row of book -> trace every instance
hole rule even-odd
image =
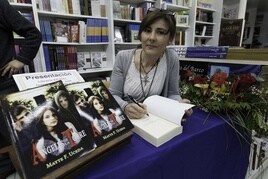
[[[201,9],[196,9],[196,21],[209,22],[213,22],[213,12],[209,11],[204,11]]]
[[[127,5],[121,4],[121,2],[117,0],[115,1],[113,1],[113,17],[117,19],[129,19],[137,21],[141,21],[146,13],[148,9],[148,8],[152,7],[153,3],[151,2],[143,2],[137,5],[137,7],[134,6],[129,4]]]
[[[114,36],[115,42],[121,42],[119,43],[126,42],[139,42],[138,38],[138,34],[140,26],[139,24],[125,24],[127,25],[119,26],[115,26],[114,29]]]
[[[104,42],[108,42],[108,20],[106,19],[89,18],[88,17],[87,22],[81,21],[69,21],[61,19],[56,19],[55,21],[51,21],[47,19],[40,19],[40,24],[43,41],[52,42],[62,42],[67,43],[65,42],[87,43]]]
[[[180,31],[176,31],[174,40],[172,44],[182,46],[180,45],[185,45],[185,31],[179,30]]]
[[[163,0],[164,2],[169,3],[174,5],[178,5],[182,6],[191,7],[192,3],[192,0]]]
[[[196,24],[195,29],[195,35],[208,36],[213,36],[213,25],[212,25]]]
[[[212,8],[213,6],[212,5],[214,0],[197,0],[197,6],[207,8]]]
[[[61,13],[70,14],[86,15],[91,16],[106,17],[106,5],[104,0],[40,0],[37,2],[37,6],[39,10],[46,11]]]
[[[228,53],[229,47],[230,46],[195,46],[193,47],[179,47],[175,49],[180,57],[193,58],[198,58],[221,59],[226,59]]]
[[[7,0],[11,3],[22,3],[31,4],[31,0]]]
[[[106,52],[100,51],[88,52],[77,52],[77,48],[73,46],[58,46],[44,45],[43,47],[44,51],[44,55],[46,67],[46,71],[65,70],[72,69],[76,69],[79,71],[81,71],[93,68],[102,68],[107,67],[107,63]]]

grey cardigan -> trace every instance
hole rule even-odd
[[[132,49],[128,50],[123,50],[121,51],[117,54],[111,77],[111,85],[109,89],[111,93],[118,103],[123,110],[128,103],[128,99],[124,99],[124,95],[125,96],[123,92],[125,80],[126,77],[133,58],[134,53],[136,49]],[[161,94],[161,96],[180,101],[182,99],[181,98],[178,91],[179,89],[179,62],[177,53],[172,49],[166,49],[165,54],[166,52],[167,62],[167,76],[166,74],[164,85]]]

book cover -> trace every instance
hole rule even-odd
[[[156,95],[147,98],[143,103],[147,105],[147,109],[149,116],[145,116],[141,119],[131,119],[131,121],[134,126],[133,131],[139,135],[144,139],[153,145],[157,147],[165,143],[174,137],[182,133],[183,126],[181,125],[181,121],[185,112],[185,110],[189,109],[195,105],[185,103],[181,103],[177,101]]]
[[[89,43],[95,42],[95,19],[93,18],[87,18],[86,29],[86,42]]]
[[[221,19],[220,33],[219,36],[219,46],[241,46],[242,37],[242,33],[243,19]]]
[[[86,30],[87,26],[86,28],[86,23],[83,21],[78,21],[79,29],[79,43],[86,43],[86,39],[87,35]]]
[[[109,40],[108,25],[108,19],[100,19],[101,21],[101,42],[108,42]]]
[[[101,68],[102,66],[102,59],[101,52],[91,52],[91,62],[92,68]]]
[[[227,53],[208,53],[210,52],[206,53],[202,53],[192,52],[187,52],[186,55],[187,58],[209,58],[213,59],[211,58],[220,59],[226,59]]]
[[[40,178],[62,167],[69,162],[79,158],[86,154],[88,154],[94,150],[96,146],[91,132],[81,121],[80,116],[62,82],[60,81],[42,86],[5,95],[1,97],[2,112],[6,118],[6,123],[10,132],[12,142],[19,160],[24,178]]]
[[[44,56],[46,68],[46,71],[52,71],[50,58],[49,57],[49,50],[47,45],[45,45],[43,46]]]
[[[86,51],[88,52],[77,52],[77,67],[78,71],[82,71],[85,70],[90,69],[92,68],[91,61],[91,57],[90,52]]]
[[[77,108],[79,113],[84,120],[85,124],[93,131],[93,136],[97,145],[100,146],[128,132],[134,127],[128,118],[124,113],[108,90],[105,86],[101,80],[95,80],[91,81],[66,85],[67,89],[71,95]]]

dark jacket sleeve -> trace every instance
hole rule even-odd
[[[0,0],[0,17],[2,31],[4,28],[4,31],[9,32],[15,32],[19,35],[23,37],[24,37],[23,43],[19,44],[21,48],[19,54],[14,58],[26,64],[28,64],[33,60],[37,53],[39,49],[42,40],[42,36],[40,31],[39,31],[35,25],[25,18],[5,0]]]

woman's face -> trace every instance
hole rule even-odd
[[[168,24],[162,19],[160,19],[156,21],[147,28],[142,31],[141,35],[141,39],[142,47],[143,51],[148,55],[157,56],[161,56],[166,48],[167,45],[169,45],[170,37],[169,29],[168,28]]]
[[[101,93],[101,94],[103,97],[104,98],[107,100],[109,100],[109,96],[106,90],[102,90]]]
[[[59,99],[59,104],[60,104],[62,108],[67,109],[69,104],[68,101],[68,99],[64,96],[60,96]]]
[[[94,99],[93,102],[93,106],[99,113],[103,111],[104,110],[104,106],[103,105],[98,99]]]
[[[43,115],[43,120],[44,124],[48,127],[52,127],[56,126],[58,122],[58,118],[55,112],[54,112],[50,110],[46,110]]]

